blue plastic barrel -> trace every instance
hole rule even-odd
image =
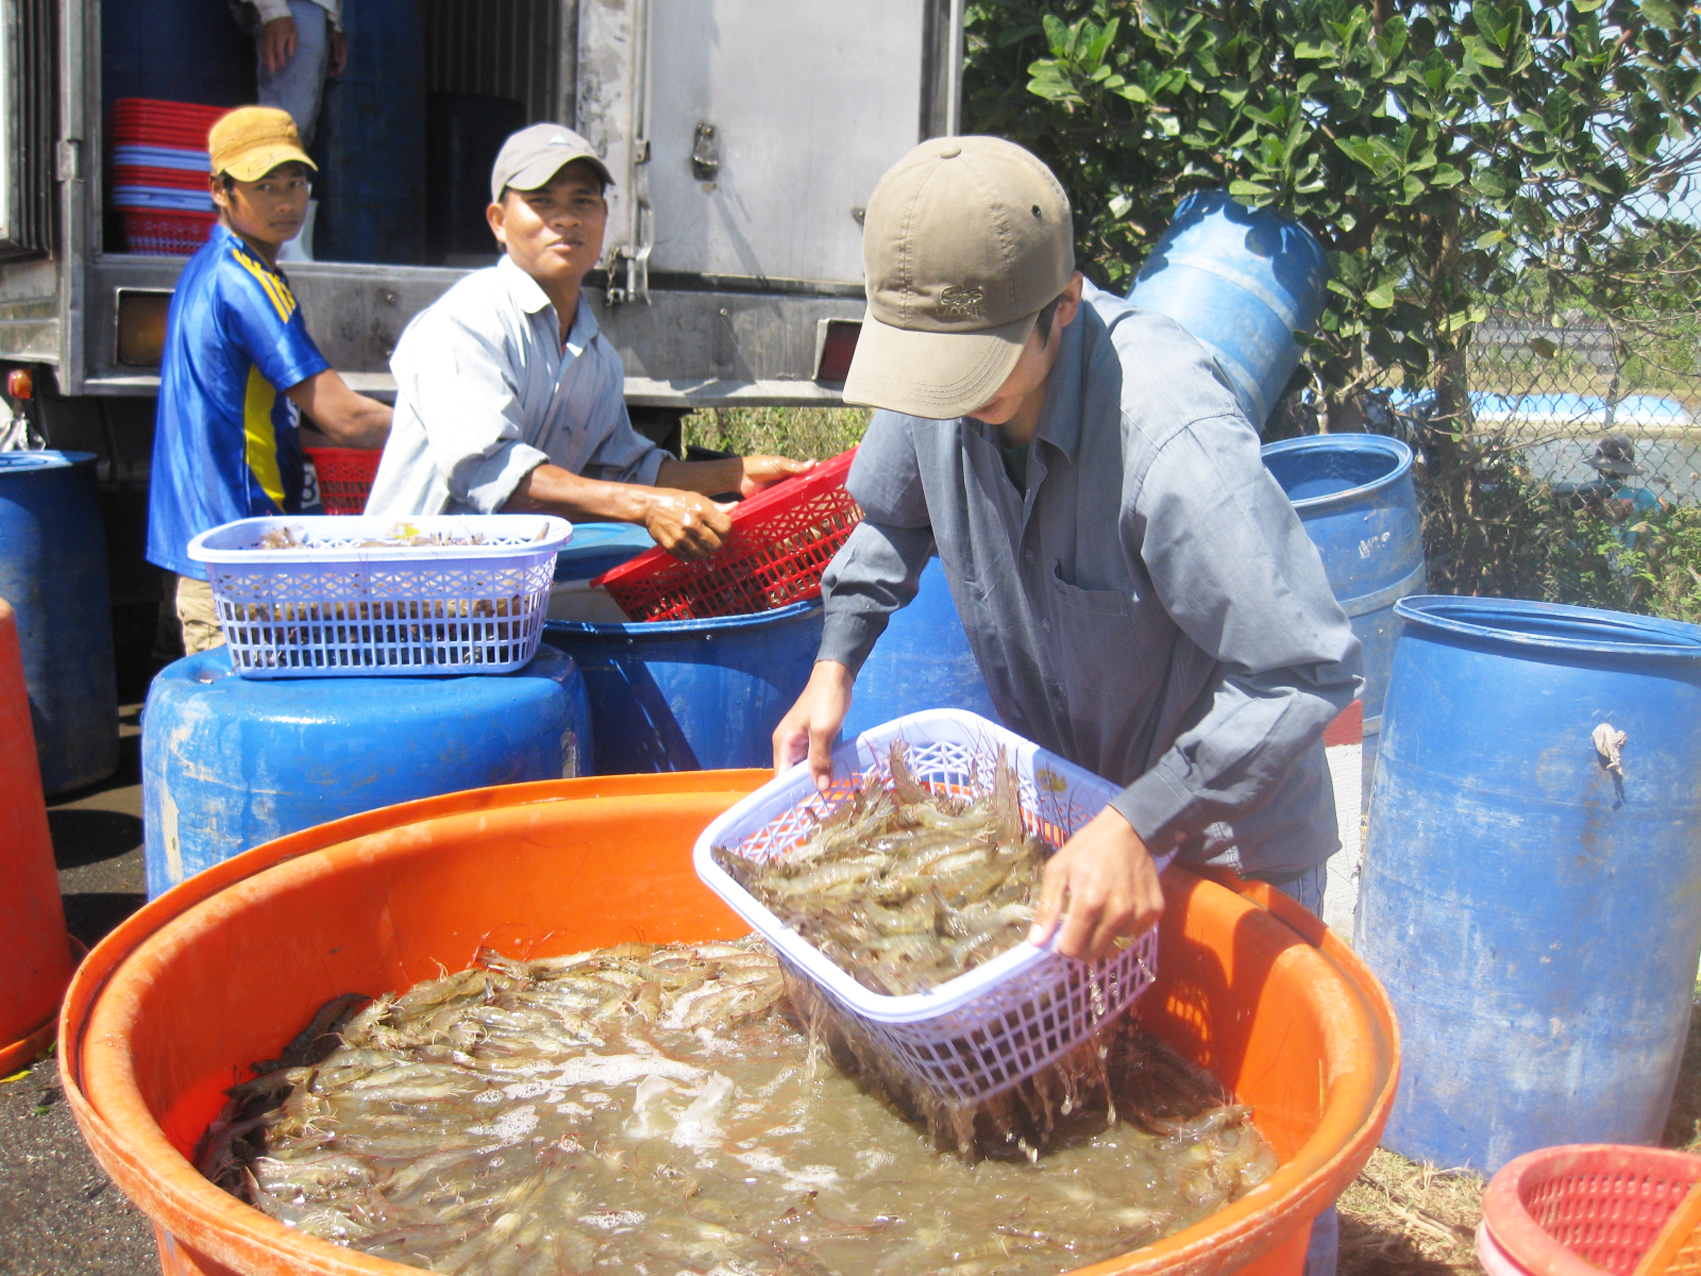
[[[591,579],[655,547],[656,542],[641,525],[626,523],[575,523],[571,540],[558,552],[554,577],[558,581],[578,581]]]
[[[345,72],[327,82],[313,154],[319,166],[314,193],[319,202],[313,248],[317,260],[409,264],[425,261],[426,191],[424,38],[418,0],[362,0],[343,6],[342,20],[350,52]]]
[[[1274,209],[1249,210],[1219,189],[1191,193],[1179,202],[1173,219],[1144,263],[1128,296],[1135,305],[1173,317],[1209,350],[1234,387],[1251,422],[1261,430],[1297,366],[1300,352],[1293,333],[1310,331],[1322,312],[1330,270],[1322,247],[1307,229]]]
[[[940,559],[934,557],[923,572],[917,594],[910,604],[896,611],[856,678],[851,707],[842,730],[847,737],[915,711],[937,708],[963,709],[994,721],[999,720],[957,612]]]
[[[1396,649],[1370,814],[1354,945],[1386,987],[1400,1019],[1404,1052],[1398,1096],[1383,1143],[1406,1157],[1492,1173],[1525,1151],[1572,1143],[1654,1143],[1660,1138],[1685,1045],[1701,932],[1701,628],[1672,621],[1520,600],[1418,596],[1395,607],[1405,627]],[[1617,774],[1597,746],[1597,732],[1623,735]]]
[[[132,97],[230,107],[254,101],[257,54],[254,39],[240,29],[227,0],[121,0],[100,5],[103,98],[107,106],[121,98]]]
[[[691,620],[613,624],[546,621],[544,641],[571,653],[585,676],[595,733],[595,774],[610,774],[765,766],[772,764],[772,731],[806,686],[822,634],[823,608],[818,598],[756,615]]]
[[[583,774],[591,748],[591,725],[584,683],[572,659],[545,646],[525,669],[509,675],[252,680],[233,675],[227,651],[221,647],[177,661],[159,673],[150,688],[143,715],[144,852],[149,897],[255,845],[321,823],[404,801],[472,788]]]
[[[50,795],[97,782],[115,772],[119,758],[119,725],[105,538],[98,503],[93,454],[74,452],[0,452],[0,593],[15,609],[43,790]]]
[[[1262,448],[1264,462],[1293,504],[1322,559],[1331,588],[1363,646],[1365,685],[1362,694],[1366,756],[1371,756],[1376,744],[1399,625],[1393,610],[1398,599],[1421,592],[1426,581],[1420,510],[1411,471],[1412,452],[1404,442],[1381,435],[1317,435],[1273,443]]]

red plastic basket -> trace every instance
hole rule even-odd
[[[125,249],[128,253],[150,255],[191,255],[205,244],[217,219],[217,214],[188,211],[118,209],[124,229]]]
[[[1663,1149],[1615,1145],[1570,1145],[1544,1149],[1516,1158],[1494,1175],[1483,1197],[1483,1219],[1477,1250],[1488,1272],[1532,1273],[1538,1276],[1596,1276],[1602,1271],[1629,1276],[1701,1175],[1701,1157]]]
[[[212,126],[231,109],[227,107],[132,98],[124,98],[114,103],[112,114],[112,135],[115,143],[179,147],[204,152],[208,149],[208,134]]]
[[[325,513],[329,515],[357,515],[362,514],[382,457],[382,449],[324,448],[306,448],[303,452],[313,463]]]
[[[208,174],[203,172],[138,165],[114,164],[111,183],[115,186],[140,186],[202,192],[208,190]]]
[[[818,596],[823,569],[863,515],[843,484],[854,453],[854,447],[802,476],[783,482],[741,503],[731,514],[733,527],[721,550],[709,560],[688,564],[657,547],[595,578],[591,585],[604,587],[634,621],[693,619],[759,613]]]

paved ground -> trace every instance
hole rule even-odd
[[[139,1276],[158,1271],[151,1229],[144,1217],[114,1188],[88,1152],[62,1099],[53,1059],[40,1060],[24,1076],[0,1082],[0,1276],[58,1276],[63,1273]],[[49,818],[70,932],[91,945],[144,901],[138,718],[141,698],[155,665],[132,652],[120,662],[122,756],[119,771],[104,784],[59,798],[50,804]]]

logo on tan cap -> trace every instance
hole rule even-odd
[[[1015,365],[1040,311],[1066,288],[1075,272],[1069,199],[1049,169],[1027,150],[997,137],[967,136],[935,139],[917,146],[883,176],[868,204],[864,224],[864,257],[868,306],[844,390],[845,400],[941,420],[968,414],[989,402]]]
[[[946,286],[940,290],[937,301],[940,317],[959,319],[984,317],[985,292],[979,287]]]

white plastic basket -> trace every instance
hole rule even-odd
[[[207,564],[218,617],[236,672],[248,678],[498,673],[520,669],[535,656],[547,612],[557,550],[571,538],[571,525],[551,515],[423,515],[401,521],[421,532],[482,540],[476,546],[372,547],[361,542],[391,537],[399,520],[364,516],[276,516],[239,520],[197,535],[188,546],[190,559]],[[255,549],[267,532],[286,527],[309,548]]]
[[[882,995],[863,987],[740,886],[712,857],[715,847],[758,861],[787,855],[810,835],[818,819],[847,799],[864,777],[889,783],[889,746],[898,738],[908,742],[906,765],[917,780],[934,786],[990,788],[1001,747],[1016,769],[1024,823],[1055,848],[1095,815],[1120,791],[1111,783],[974,714],[952,709],[914,713],[865,732],[834,750],[834,781],[826,796],[817,793],[806,764],[800,764],[737,803],[708,826],[695,843],[694,860],[699,877],[769,942],[793,975],[809,982],[903,1073],[941,1096],[972,1104],[1014,1085],[1064,1054],[1133,1002],[1154,978],[1157,948],[1155,929],[1113,957],[1091,965],[1024,942],[932,990],[903,996]]]

